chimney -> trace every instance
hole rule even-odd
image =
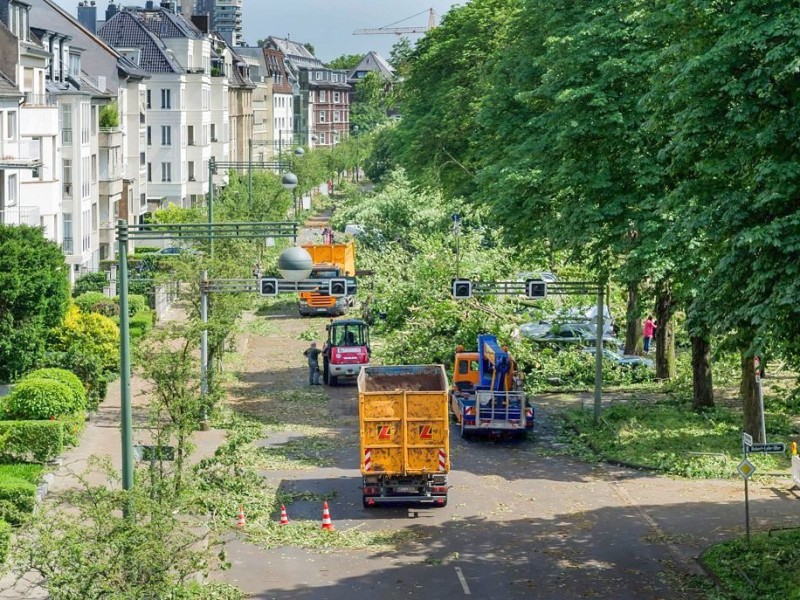
[[[94,34],[96,33],[97,13],[97,8],[95,0],[87,1],[78,3],[77,17],[79,22],[89,31]]]
[[[203,33],[209,34],[209,15],[191,15],[191,22]]]
[[[153,10],[154,6],[154,4],[153,0],[147,0],[145,4],[145,9],[148,10]]]
[[[118,12],[118,8],[114,1],[115,0],[111,0],[109,3],[105,14],[106,18],[106,23]]]
[[[160,4],[161,8],[162,8],[169,12],[174,12],[174,3],[170,1],[166,0],[162,0]]]

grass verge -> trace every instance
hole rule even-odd
[[[21,481],[36,484],[40,481],[45,469],[43,465],[37,464],[16,463],[12,464],[0,464],[0,485],[12,481]]]
[[[580,454],[582,458],[593,453],[597,458],[650,468],[672,475],[693,478],[725,478],[737,476],[736,465],[741,461],[741,414],[729,409],[722,408],[701,412],[693,412],[689,403],[676,400],[659,402],[632,402],[613,406],[605,410],[599,424],[594,425],[592,412],[578,409],[564,412],[565,423],[577,430],[579,434],[568,440],[568,452]],[[790,465],[788,455],[751,455],[750,459],[761,474],[787,469]],[[768,439],[781,442],[791,431],[785,419],[768,419]]]
[[[333,466],[337,463],[331,454],[337,449],[342,447],[341,440],[331,435],[308,435],[300,438],[291,440],[278,446],[261,447],[256,449],[257,456],[256,463],[257,468],[268,470],[299,470]]]
[[[701,558],[704,565],[723,585],[727,593],[740,600],[760,600],[770,598],[789,600],[797,600],[800,596],[800,530],[776,532],[771,535],[765,533],[752,535],[749,546],[745,538],[741,538],[714,545],[704,552]]]

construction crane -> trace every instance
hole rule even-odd
[[[414,15],[383,27],[377,28],[358,29],[353,32],[353,35],[391,34],[400,35],[423,33],[436,28],[436,13],[432,7],[427,11],[423,11]],[[409,20],[425,13],[428,12],[429,17],[427,26],[409,27],[393,27],[393,25]]]

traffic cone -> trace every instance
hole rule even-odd
[[[329,510],[327,501],[325,501],[323,507],[323,511],[322,524],[321,529],[333,531],[335,529],[332,523]]]
[[[246,523],[246,520],[242,505],[241,507],[240,505],[240,510],[238,516],[236,525],[239,527],[243,527]]]
[[[281,506],[280,525],[288,525],[289,523],[288,517],[286,509],[284,505]]]

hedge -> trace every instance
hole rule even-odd
[[[26,378],[15,385],[4,403],[3,410],[7,418],[36,420],[56,418],[63,415],[74,414],[85,408],[85,397],[83,403],[79,404],[72,389],[66,385],[58,381],[50,379],[30,379]]]
[[[13,525],[19,525],[28,518],[33,512],[35,504],[37,485],[29,482],[21,481],[11,481],[0,484],[0,519]]]
[[[88,292],[74,298],[73,303],[84,313],[94,312],[111,317],[119,315],[119,308],[114,299],[110,298],[103,294],[98,292]]]
[[[65,421],[51,420],[44,421],[0,421],[0,458],[7,460],[42,462],[51,461],[62,454],[64,449],[64,437]]]
[[[108,285],[108,280],[106,272],[97,272],[95,273],[90,273],[81,277],[76,280],[72,293],[75,298],[87,292],[102,292],[105,286]]]
[[[29,373],[24,377],[22,381],[37,379],[44,379],[57,381],[69,387],[73,393],[75,405],[78,409],[75,412],[83,411],[86,407],[87,397],[86,389],[78,376],[70,370],[58,368],[42,368]]]
[[[149,308],[147,311],[141,312],[132,317],[129,322],[130,333],[132,340],[143,336],[153,327],[154,313]]]
[[[11,526],[7,521],[0,520],[0,566],[7,561],[10,548]]]
[[[58,422],[62,424],[62,438],[64,446],[77,446],[80,441],[80,436],[85,426],[86,420],[84,414],[81,413],[76,415],[70,415],[59,417]]]

